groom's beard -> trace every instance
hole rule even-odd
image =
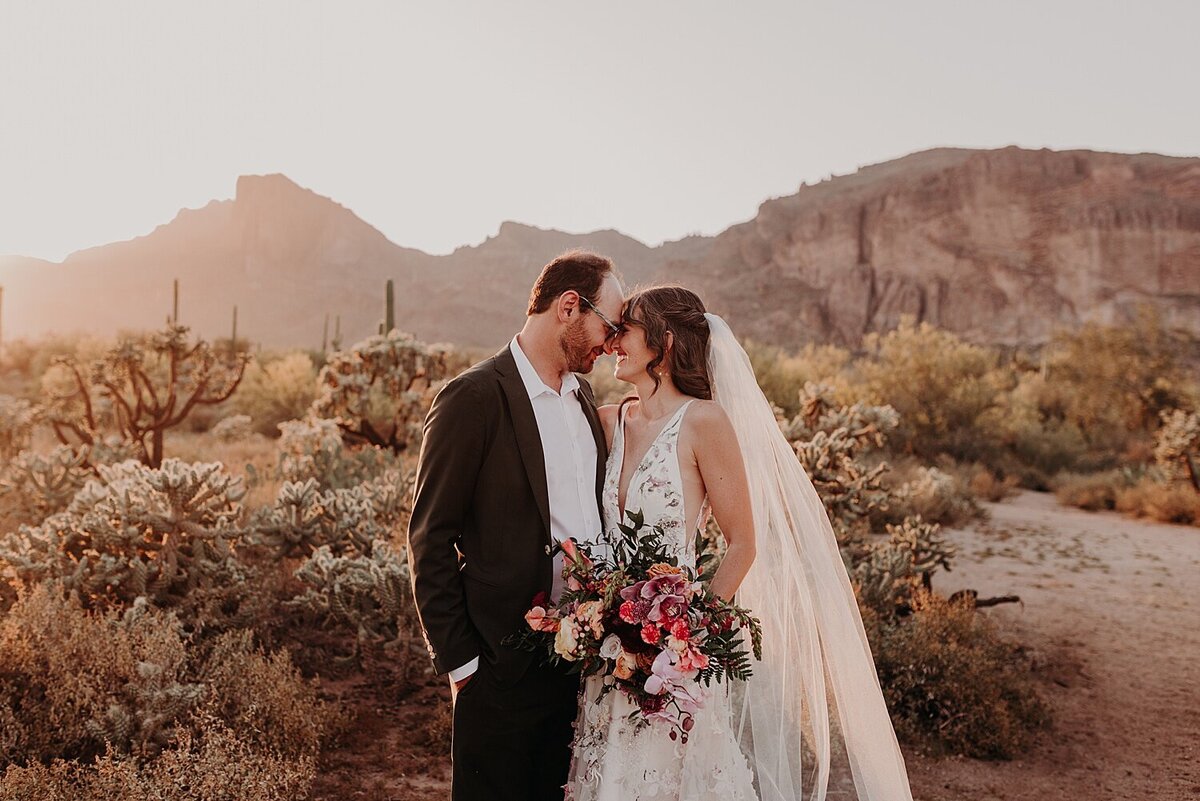
[[[569,371],[577,373],[590,373],[597,357],[596,350],[590,345],[588,335],[585,329],[584,320],[582,316],[576,319],[560,336],[559,344],[566,358]]]

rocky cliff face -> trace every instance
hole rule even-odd
[[[754,338],[786,345],[812,341],[857,345],[863,333],[890,329],[907,313],[979,342],[1025,344],[1044,342],[1056,327],[1073,328],[1085,321],[1121,322],[1141,301],[1156,304],[1170,322],[1200,334],[1200,159],[1084,152],[1028,151],[1010,148],[996,151],[934,150],[865,169],[763,204],[754,220],[721,233],[704,259],[676,266],[678,280],[698,287],[717,311],[724,309],[735,329]]]
[[[1141,302],[1157,304],[1168,321],[1200,334],[1200,159],[1084,152],[1027,151],[1011,148],[997,151],[939,150],[923,152],[800,189],[796,195],[764,202],[755,218],[714,238],[694,237],[652,248],[612,230],[576,235],[507,222],[486,242],[437,257],[394,244],[351,211],[278,175],[241,177],[235,198],[186,211],[145,237],[75,253],[61,264],[14,258],[0,259],[5,338],[78,330],[110,336],[120,329],[159,326],[170,311],[172,278],[181,281],[181,320],[206,336],[226,336],[234,304],[239,307],[239,335],[270,346],[319,347],[325,317],[340,315],[345,342],[373,333],[382,314],[384,282],[396,280],[398,316],[405,328],[428,340],[491,348],[501,345],[520,327],[530,286],[543,264],[572,246],[594,249],[615,259],[629,285],[672,280],[693,287],[744,336],[791,347],[811,341],[856,345],[864,333],[894,328],[903,313],[933,322],[977,342],[1023,344],[1041,343],[1059,326],[1074,327],[1087,320],[1120,321]]]

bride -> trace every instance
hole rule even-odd
[[[635,386],[636,398],[599,409],[610,447],[601,505],[606,536],[613,536],[628,511],[643,513],[647,526],[661,526],[681,565],[696,566],[695,535],[712,513],[726,538],[727,551],[709,585],[715,594],[750,608],[763,623],[763,661],[752,663],[753,675],[747,682],[714,683],[687,739],[669,737],[670,724],[637,724],[634,704],[622,692],[601,693],[602,677],[589,677],[583,685],[566,796],[570,801],[717,801],[854,798],[864,801],[912,801],[905,768],[882,696],[854,595],[823,505],[778,427],[770,405],[758,387],[747,356],[722,319],[706,312],[698,296],[682,287],[666,286],[638,291],[626,300],[621,334],[611,344],[617,356],[616,377]]]

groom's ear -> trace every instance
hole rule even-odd
[[[569,322],[579,310],[579,295],[571,289],[562,293],[555,302],[555,306],[557,310],[557,315],[560,322]]]

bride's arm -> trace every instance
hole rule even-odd
[[[724,599],[731,600],[754,561],[756,550],[754,526],[750,494],[740,446],[728,415],[718,404],[712,401],[699,403],[691,422],[695,435],[689,438],[694,443],[693,452],[715,517],[727,542],[727,551],[710,585],[712,592]]]

